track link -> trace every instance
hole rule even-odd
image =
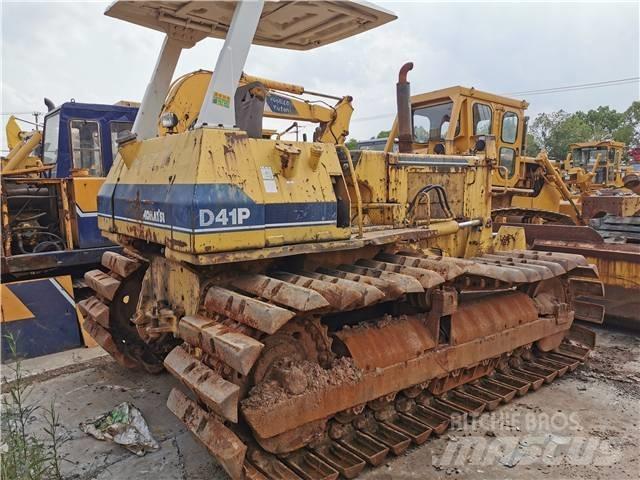
[[[441,434],[450,423],[472,418],[552,381],[574,367],[589,351],[566,342],[556,352],[532,356],[529,350],[505,367],[496,356],[445,376],[389,394],[284,432],[285,441],[278,435],[257,441],[249,432],[246,418],[239,414],[241,400],[247,397],[251,388],[273,380],[294,396],[304,392],[308,385],[296,365],[302,361],[321,367],[330,366],[337,356],[320,318],[370,308],[385,302],[402,301],[424,311],[438,310],[444,316],[457,311],[457,296],[495,290],[506,295],[500,305],[521,305],[526,293],[560,322],[566,321],[566,311],[574,309],[576,318],[597,319],[603,312],[587,300],[602,291],[595,269],[579,255],[521,250],[462,259],[401,250],[385,252],[347,264],[311,269],[288,269],[286,264],[272,270],[229,275],[226,279],[203,284],[197,314],[182,315],[161,304],[137,310],[149,296],[142,285],[148,263],[134,255],[105,254],[103,265],[110,273],[97,270],[86,273],[85,281],[97,294],[79,304],[87,329],[110,354],[126,367],[140,365],[155,373],[164,366],[191,391],[197,402],[174,390],[167,405],[199,438],[233,478],[310,479],[353,478],[368,465],[376,466],[390,453],[398,455],[412,444],[422,444],[433,434]],[[420,345],[403,346],[402,328],[409,328],[419,320],[403,316],[397,325],[387,325],[387,332],[400,329],[385,361],[402,364],[409,351],[423,352],[433,348],[439,332],[426,333],[423,326],[408,336]],[[537,298],[530,288],[558,278],[568,287],[569,298],[545,304],[545,291]],[[538,316],[530,300],[517,321],[530,322]],[[457,341],[468,342],[472,331],[461,329]],[[333,335],[348,343],[348,335],[337,332]],[[482,327],[491,331],[495,326],[489,323]]]
[[[136,326],[132,321],[135,315],[143,276],[146,269],[146,262],[130,252],[126,255],[113,252],[104,252],[101,265],[109,272],[97,269],[86,272],[84,278],[87,285],[95,291],[95,295],[77,303],[84,320],[83,326],[99,345],[104,349],[120,364],[127,368],[141,367],[151,373],[157,373],[163,370],[162,360],[167,353],[166,346],[156,351],[140,338]]]
[[[576,369],[588,356],[590,349],[566,341],[554,352],[543,353],[527,350],[512,358],[508,365],[497,368],[489,374],[459,386],[440,395],[432,395],[429,385],[418,385],[340,413],[329,420],[326,435],[319,440],[286,455],[277,455],[266,452],[249,439],[244,441],[193,401],[174,388],[167,405],[191,430],[220,461],[222,465],[233,478],[268,479],[301,479],[322,480],[357,477],[367,466],[377,467],[391,455],[400,455],[412,445],[422,445],[433,435],[442,435],[451,425],[461,425],[465,422],[529,392],[535,391]],[[211,431],[215,426],[215,436]]]

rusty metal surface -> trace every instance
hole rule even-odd
[[[107,329],[109,328],[109,307],[95,297],[91,297],[76,303],[83,317],[90,319]]]
[[[291,398],[286,399],[271,408],[241,408],[244,416],[256,433],[263,438],[268,438],[306,423],[329,416],[347,408],[438,377],[443,377],[453,371],[499,355],[505,352],[568,329],[569,325],[556,325],[555,320],[539,319],[516,328],[503,331],[489,337],[479,338],[465,344],[444,348],[434,349],[417,356],[413,360],[397,364],[365,374],[358,383],[346,383],[329,387],[320,391],[309,391]]]
[[[313,290],[263,275],[257,274],[248,274],[239,277],[233,281],[232,285],[244,292],[255,295],[264,299],[299,311],[308,312],[328,307],[329,303],[323,296]]]
[[[241,480],[243,476],[243,468],[247,447],[237,436],[222,423],[206,412],[180,391],[174,388],[169,395],[167,406],[173,413],[185,423],[188,428],[206,447],[217,460],[233,480]]]
[[[422,318],[415,317],[384,320],[377,325],[357,327],[342,330],[335,335],[345,346],[349,354],[354,360],[357,367],[366,370],[385,367],[398,363],[410,360],[416,356],[436,346],[437,340],[427,328]]]
[[[122,277],[128,277],[141,267],[141,262],[112,251],[107,251],[102,255],[101,262],[104,267]]]
[[[546,240],[540,240],[535,242],[534,247],[537,251],[547,252],[572,253],[578,254],[588,258],[593,258],[628,262],[634,264],[640,264],[640,246],[627,244],[601,244],[595,245],[590,243],[580,242],[570,242],[568,241],[562,242]]]
[[[495,223],[493,227],[499,229],[500,226],[507,226],[520,227],[524,228],[527,242],[530,245],[539,240],[574,241],[601,243],[605,242],[602,236],[593,228],[586,226],[553,225],[547,224],[543,225],[511,223]]]
[[[496,295],[464,304],[451,316],[451,345],[459,345],[470,342],[479,338],[488,338],[499,333],[537,320],[538,316],[536,308],[530,297],[523,293],[515,292],[501,295]]]
[[[176,346],[165,359],[164,364],[168,371],[178,378],[191,390],[197,395],[200,400],[216,413],[233,422],[238,422],[238,416],[239,387],[225,380],[219,375],[187,352],[180,346]]]
[[[101,296],[109,300],[113,300],[114,296],[120,285],[120,281],[104,272],[96,269],[97,270],[91,270],[85,273],[84,278],[88,286]]]
[[[578,287],[578,293],[581,297],[577,305],[576,318],[580,318],[597,323],[602,323],[604,318],[607,323],[618,324],[627,328],[636,329],[640,328],[640,253],[640,245],[626,244],[594,244],[582,242],[569,242],[547,241],[537,240],[533,247],[541,251],[551,251],[580,254],[584,256],[597,267],[599,278],[590,280],[586,276],[587,272],[576,270],[577,281],[572,279],[571,282]],[[604,298],[597,285],[600,282],[604,284]]]
[[[606,286],[606,295],[602,303],[605,309],[606,323],[616,325],[628,329],[636,331],[640,331],[640,287],[632,291],[625,287],[615,286]]]
[[[57,268],[62,264],[69,267],[77,267],[95,265],[99,263],[102,256],[105,251],[119,251],[123,248],[117,246],[104,247],[78,250],[67,250],[15,255],[7,256],[3,255],[1,259],[1,270],[3,278],[8,275],[18,275],[31,274],[34,272]],[[6,243],[11,237],[11,235],[4,235]]]
[[[433,271],[439,274],[447,281],[452,280],[466,272],[465,266],[442,262],[428,258],[405,255],[401,252],[397,254],[380,253],[375,258],[382,261],[395,263],[401,265],[405,265]]]
[[[205,309],[213,314],[219,314],[262,331],[266,333],[273,334],[283,325],[296,315],[295,313],[286,309],[261,301],[218,286],[214,286],[208,289],[204,301],[204,305]]]
[[[174,348],[165,359],[165,367],[186,386],[199,401],[198,405],[179,392],[171,394],[170,407],[221,462],[233,478],[336,478],[357,476],[366,464],[379,465],[389,452],[399,453],[411,443],[423,444],[433,432],[442,433],[451,420],[478,416],[483,412],[554,379],[570,367],[557,359],[585,354],[577,345],[566,345],[538,363],[530,358],[501,372],[494,372],[502,359],[517,358],[543,339],[562,340],[572,321],[561,322],[554,316],[540,317],[528,285],[587,268],[586,260],[578,255],[538,252],[525,250],[480,256],[472,260],[420,254],[381,253],[373,249],[369,257],[352,258],[337,266],[318,266],[269,264],[257,273],[233,273],[217,281],[203,282],[199,295],[202,300],[198,314],[177,314],[172,332],[187,343]],[[437,301],[445,292],[456,293],[454,285],[479,279],[487,286],[517,287],[523,291],[495,293],[473,301],[450,302],[446,309]],[[366,320],[364,324],[334,330],[333,345],[320,316],[359,309],[375,313],[379,321]],[[408,293],[421,294],[424,302],[406,302],[405,311],[426,313],[404,316],[388,307],[374,305],[395,300]],[[240,414],[254,432],[254,439],[246,439],[251,451],[245,458],[246,447],[233,433]],[[583,281],[573,275],[574,295],[598,294],[598,282],[589,276]],[[109,260],[115,281],[131,262],[113,257]],[[379,311],[394,311],[394,316],[383,317]],[[226,418],[231,426],[224,426],[216,416]],[[97,297],[86,309],[99,307]],[[111,282],[94,273],[103,284]],[[257,395],[263,385],[267,396]],[[269,393],[269,385],[282,388]]]
[[[105,350],[120,364],[127,368],[136,368],[138,365],[136,361],[119,350],[111,334],[103,327],[90,318],[85,318],[83,326],[89,335]]]
[[[637,214],[640,210],[640,196],[636,195],[588,195],[583,198],[582,205],[583,219],[588,220],[602,216],[605,214],[616,216],[629,216]]]
[[[389,272],[393,272],[413,277],[417,279],[424,289],[432,288],[445,282],[444,278],[436,272],[423,268],[394,263],[366,259],[358,260],[357,265]]]
[[[178,335],[189,344],[196,346],[211,355],[216,355],[229,366],[243,375],[248,375],[264,347],[262,343],[240,332],[207,317],[199,316],[186,316],[181,318],[178,324]]]
[[[336,252],[340,251],[361,249],[368,246],[380,246],[398,243],[405,241],[416,241],[435,237],[439,235],[439,231],[424,227],[412,228],[386,229],[382,231],[372,231],[364,232],[363,238],[357,238],[353,236],[350,240],[307,243],[240,251],[208,254],[189,255],[167,248],[165,254],[167,258],[179,261],[185,261],[193,265],[212,265],[273,258],[287,257],[295,255]],[[125,237],[113,239],[126,245]]]

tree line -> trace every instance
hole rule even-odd
[[[640,101],[634,101],[630,107],[623,112],[618,112],[608,106],[601,106],[586,112],[580,111],[569,113],[562,110],[550,113],[540,113],[529,125],[529,132],[527,136],[527,145],[526,154],[530,156],[536,156],[543,147],[551,158],[562,159],[566,157],[570,144],[580,142],[608,140],[613,140],[625,143],[630,148],[640,147]]]

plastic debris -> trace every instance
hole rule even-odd
[[[150,451],[155,451],[159,449],[159,445],[153,437],[145,420],[141,412],[135,406],[128,402],[123,402],[110,411],[80,424],[80,429],[84,432],[100,440],[112,441],[123,446],[130,451],[139,456],[143,456]]]

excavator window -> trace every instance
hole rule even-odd
[[[100,131],[98,122],[83,120],[71,120],[70,125],[71,146],[72,148],[73,168],[78,169],[87,169],[90,176],[102,176]]]
[[[506,112],[503,117],[502,123],[502,127],[501,138],[503,142],[511,144],[515,143],[517,136],[518,123],[518,119],[517,115],[513,112]]]
[[[473,129],[474,135],[486,135],[491,134],[492,118],[492,112],[491,107],[485,104],[475,103],[473,106]]]
[[[59,141],[59,132],[60,114],[59,112],[47,117],[45,121],[43,144],[43,164],[54,164],[57,162]]]
[[[449,102],[442,104],[429,106],[415,109],[413,113],[413,121],[414,139],[415,143],[427,143],[431,140],[442,140],[446,135],[449,126],[453,104],[453,102]]]

